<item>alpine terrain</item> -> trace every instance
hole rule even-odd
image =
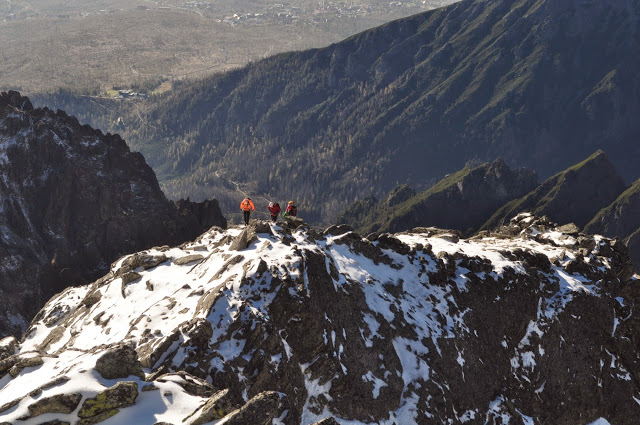
[[[149,249],[119,258],[107,274],[90,285],[69,288],[52,298],[36,317],[21,341],[9,337],[0,341],[0,421],[15,424],[306,424],[599,424],[634,425],[640,412],[638,337],[640,333],[640,276],[634,274],[625,246],[620,241],[578,233],[529,214],[520,214],[498,231],[468,240],[433,228],[395,234],[373,234],[365,238],[345,226],[333,226],[320,233],[297,219],[278,224],[256,221],[243,228],[212,228],[194,241],[180,246]]]
[[[610,237],[618,237],[625,241],[630,250],[636,269],[640,269],[640,179],[635,182],[626,190],[610,205],[600,211],[585,227],[585,232],[602,234]]]
[[[544,179],[603,148],[626,183],[639,178],[640,102],[640,2],[633,0],[468,0],[399,20],[361,33],[326,48],[280,54],[230,72],[183,84],[178,90],[145,101],[127,103],[119,113],[84,98],[84,106],[68,110],[72,113],[83,112],[96,126],[115,127],[132,146],[144,153],[170,197],[202,198],[213,191],[225,209],[236,208],[238,192],[296,201],[310,222],[331,222],[347,205],[372,193],[378,197],[402,183],[423,191],[452,170],[502,157],[510,166],[531,168]]]
[[[213,225],[227,227],[216,200],[195,204],[189,201],[170,202],[161,191],[154,173],[140,154],[132,152],[118,135],[105,134],[86,125],[81,126],[76,119],[61,111],[34,109],[29,100],[16,92],[0,93],[0,336],[22,333],[38,311],[52,295],[69,286],[87,283],[101,276],[109,270],[109,264],[122,255],[157,245],[176,244],[194,238]]]

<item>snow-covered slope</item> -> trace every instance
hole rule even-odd
[[[255,223],[247,228],[212,229],[194,242],[173,248],[155,248],[119,259],[105,277],[88,286],[69,289],[51,299],[35,320],[21,343],[9,338],[0,342],[0,422],[30,425],[57,420],[68,423],[139,424],[310,424],[332,417],[340,424],[431,424],[450,423],[541,424],[634,423],[640,412],[639,366],[637,352],[639,286],[623,244],[601,237],[580,235],[523,213],[500,232],[466,241],[438,229],[416,229],[413,233],[360,236],[341,225],[320,233],[304,225]]]

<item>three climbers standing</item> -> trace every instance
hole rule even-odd
[[[243,199],[240,205],[240,209],[243,211],[244,217],[244,222],[246,226],[249,222],[251,211],[255,211],[255,207],[253,203],[249,197]],[[277,221],[278,214],[281,212],[281,208],[277,202],[270,202],[267,207],[270,213],[271,219],[274,223]],[[297,208],[294,201],[289,201],[286,209],[284,213],[283,212],[283,217],[292,216],[294,217],[297,216]]]

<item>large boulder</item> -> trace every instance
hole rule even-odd
[[[72,394],[60,394],[38,400],[38,401],[28,406],[30,417],[35,417],[43,414],[52,413],[57,413],[70,414],[76,409],[82,399],[82,394],[78,393],[74,393]]]
[[[78,413],[78,417],[81,419],[77,425],[92,425],[103,421],[117,414],[120,408],[127,407],[133,405],[138,395],[138,383],[131,381],[121,381],[112,387],[104,391],[97,394],[95,398],[86,399]]]
[[[95,369],[104,379],[111,379],[126,378],[130,376],[135,376],[144,379],[144,373],[142,369],[142,365],[138,358],[137,352],[130,345],[123,345],[109,350],[102,355],[96,362]]]
[[[286,397],[280,393],[272,391],[268,391],[259,394],[252,398],[239,409],[224,417],[224,423],[228,425],[244,425],[248,424],[263,425],[269,425],[273,423],[273,420],[279,418],[286,409]]]
[[[187,421],[191,425],[202,425],[206,423],[221,419],[233,411],[234,411],[240,407],[239,400],[227,389],[218,392],[210,397],[203,406],[194,412],[188,417],[183,420],[183,423]]]

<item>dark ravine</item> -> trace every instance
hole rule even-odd
[[[28,99],[16,92],[0,93],[0,228],[2,235],[0,242],[0,336],[22,332],[36,313],[53,294],[69,286],[90,282],[107,272],[110,263],[122,255],[156,245],[177,244],[192,239],[213,225],[225,227],[226,222],[215,200],[197,204],[187,201],[171,203],[161,191],[155,175],[140,153],[131,152],[125,142],[117,135],[105,134],[86,125],[81,126],[76,119],[61,111],[54,112],[48,109],[34,109]]]
[[[345,226],[333,226],[321,232],[297,220],[278,225],[256,221],[246,228],[212,229],[193,242],[177,248],[154,248],[120,259],[107,275],[90,285],[69,289],[50,300],[35,319],[22,341],[0,340],[0,414],[9,422],[29,416],[29,425],[38,423],[40,413],[62,422],[100,423],[108,413],[124,424],[136,417],[137,425],[169,424],[202,425],[222,418],[226,424],[308,425],[313,424],[483,424],[586,425],[603,418],[598,424],[629,425],[637,424],[640,366],[637,350],[640,332],[640,276],[635,274],[625,246],[619,241],[587,235],[523,213],[493,233],[467,240],[435,228],[395,234],[375,234],[364,238]],[[61,401],[73,408],[60,410]]]

